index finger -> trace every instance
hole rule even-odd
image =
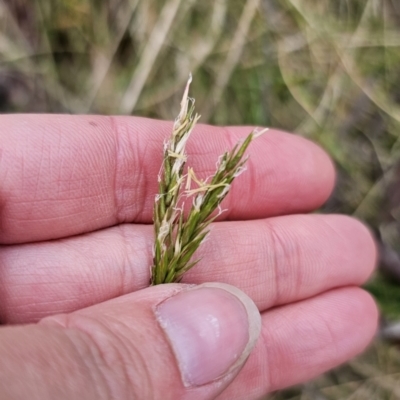
[[[6,115],[0,117],[0,190],[1,218],[0,241],[4,243],[17,243],[52,239],[79,234],[126,222],[151,223],[154,198],[157,191],[157,179],[162,159],[163,142],[171,132],[172,122],[152,120],[144,118],[126,117],[48,115]],[[271,130],[250,145],[247,171],[234,184],[222,207],[230,210],[222,215],[222,219],[252,219],[284,214],[310,211],[320,206],[328,198],[334,183],[334,170],[330,159],[319,147],[303,138],[275,130]],[[199,124],[193,133],[187,147],[189,158],[188,162],[200,177],[206,177],[213,173],[218,157],[251,131],[251,127],[215,127]]]

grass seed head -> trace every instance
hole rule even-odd
[[[175,282],[179,282],[185,272],[194,266],[199,260],[192,261],[191,259],[196,250],[207,237],[209,233],[208,226],[221,212],[220,204],[229,192],[233,180],[245,170],[244,164],[248,158],[243,158],[245,152],[252,140],[262,135],[267,129],[252,131],[242,142],[237,144],[232,150],[219,157],[215,174],[208,181],[203,181],[197,178],[192,168],[188,168],[187,175],[184,175],[184,168],[187,161],[186,144],[200,116],[194,113],[194,99],[189,97],[189,89],[192,78],[191,74],[184,90],[179,116],[174,121],[172,134],[164,145],[164,150],[162,167],[159,177],[159,193],[155,196],[154,215],[155,240],[151,284],[157,284]],[[182,197],[193,197],[192,205],[185,220],[183,216],[183,207],[178,209],[178,203]],[[198,187],[192,188],[193,182]],[[215,214],[216,209],[220,211]]]

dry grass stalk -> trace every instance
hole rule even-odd
[[[155,235],[154,256],[152,270],[152,284],[179,282],[185,272],[195,265],[199,260],[191,261],[194,253],[207,236],[209,232],[208,228],[210,224],[219,214],[214,213],[228,193],[234,179],[244,171],[244,165],[247,159],[242,157],[252,140],[264,133],[267,129],[251,132],[242,143],[238,143],[231,151],[225,153],[221,156],[215,173],[210,182],[204,182],[196,178],[193,169],[189,168],[186,176],[183,171],[187,160],[185,148],[188,139],[200,115],[194,113],[194,100],[188,97],[189,88],[191,81],[190,77],[183,96],[180,113],[175,121],[172,134],[164,147],[164,155],[162,169],[159,178],[159,193],[156,197],[154,208],[154,219]],[[182,195],[193,198],[191,209],[185,220],[183,216],[183,209],[178,209],[178,203]],[[192,182],[197,184],[197,188],[192,188]],[[182,194],[182,187],[185,182],[185,190]]]

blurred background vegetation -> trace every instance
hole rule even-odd
[[[382,255],[380,269],[368,287],[380,303],[382,314],[380,337],[362,357],[310,383],[271,395],[270,399],[400,399],[400,387],[396,382],[400,376],[400,354],[395,343],[400,341],[400,272],[400,0],[65,0],[0,0],[0,113],[26,112],[132,114],[167,119],[175,118],[184,84],[190,71],[196,76],[192,88],[203,122],[218,124],[246,124],[276,127],[295,132],[316,141],[329,152],[337,164],[338,180],[336,191],[322,211],[351,214],[368,221],[377,235]]]

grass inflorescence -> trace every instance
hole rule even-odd
[[[155,199],[154,212],[155,244],[152,271],[152,285],[179,282],[185,272],[194,266],[199,260],[192,260],[192,256],[209,233],[209,225],[220,213],[214,213],[229,192],[233,180],[244,171],[244,165],[248,159],[243,157],[252,140],[264,133],[266,129],[260,131],[254,130],[245,139],[242,143],[236,144],[232,150],[226,152],[220,157],[215,174],[209,182],[198,180],[192,168],[188,168],[188,172],[184,175],[184,170],[187,159],[185,147],[193,128],[199,119],[199,115],[194,112],[194,99],[189,98],[188,94],[191,81],[190,77],[185,89],[181,104],[181,110],[174,123],[172,134],[164,146],[163,163],[159,178],[159,192]],[[184,218],[183,205],[178,204],[182,197],[192,198],[192,205],[186,218]],[[192,188],[193,182],[198,187]]]

